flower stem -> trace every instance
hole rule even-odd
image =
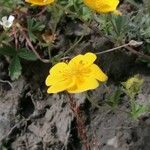
[[[123,48],[130,45],[130,43],[128,43],[123,45],[110,49],[106,50],[101,52],[95,53],[97,55],[106,53],[111,52],[117,50],[121,48]]]
[[[61,60],[65,59],[66,58],[65,55],[66,55],[74,49],[80,42],[83,38],[84,36],[84,34],[76,41],[75,42],[70,48],[63,53],[60,54],[56,57],[61,58]],[[63,56],[64,56],[64,57],[63,58]],[[68,58],[68,57],[67,56],[67,58]]]
[[[80,137],[83,142],[84,148],[84,150],[90,150],[90,147],[88,139],[86,132],[86,129],[84,125],[84,121],[81,114],[80,109],[75,100],[73,96],[74,95],[68,94],[69,100],[69,104],[71,109],[75,116],[77,125],[78,132]]]
[[[66,51],[62,54],[65,56],[67,54],[78,45],[83,38],[84,37],[84,33],[71,47]]]

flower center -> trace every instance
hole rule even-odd
[[[85,77],[86,75],[87,77],[90,72],[90,68],[86,66],[86,64],[82,61],[80,61],[78,65],[77,63],[76,65],[65,72],[65,76],[68,76],[70,78],[79,78],[84,76]]]

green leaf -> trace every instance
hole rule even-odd
[[[38,22],[38,20],[32,18],[28,18],[27,20],[27,24],[28,32],[30,39],[31,40],[35,43],[37,41],[38,37],[36,35],[37,31],[41,31],[45,28],[45,24],[44,26],[42,22]]]
[[[115,28],[115,32],[117,32],[118,36],[123,35],[128,31],[128,27],[127,29],[128,25],[128,23],[129,21],[127,16],[111,16],[112,18],[111,17],[114,26]]]
[[[17,56],[13,57],[13,58],[10,65],[9,66],[9,74],[12,80],[18,79],[21,74],[22,67],[20,63],[20,60],[18,56]]]
[[[108,99],[107,104],[113,108],[114,108],[119,105],[119,104],[121,100],[121,96],[122,92],[120,88],[119,88],[115,91],[114,92],[114,93],[108,97]]]
[[[0,55],[14,56],[16,55],[16,51],[14,47],[13,47],[5,46],[7,47],[0,48]]]
[[[38,60],[37,59],[36,55],[32,52],[26,49],[20,49],[18,53],[18,56],[21,58],[32,61]]]
[[[37,39],[37,38],[32,32],[28,32],[29,36],[30,39],[35,43]]]
[[[32,18],[28,18],[27,21],[29,31],[33,32],[36,31],[41,31],[45,28],[45,24],[44,26],[42,22],[38,22],[38,20]]]
[[[131,115],[134,119],[138,119],[142,114],[147,113],[150,111],[148,106],[137,104],[135,103],[134,107],[132,107],[132,109],[130,113]]]

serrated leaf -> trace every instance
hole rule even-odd
[[[149,111],[149,107],[144,105],[136,104],[135,104],[131,112],[130,113],[133,118],[136,119],[142,115],[142,114],[150,112]]]
[[[31,41],[35,43],[37,39],[37,37],[31,32],[29,32],[29,37]]]
[[[111,107],[115,107],[118,106],[121,100],[121,96],[122,92],[120,88],[119,88],[115,91],[114,92],[114,93],[108,97],[108,103],[107,101],[108,105],[110,105]]]
[[[9,66],[9,74],[12,80],[18,79],[21,74],[22,67],[20,61],[19,57],[17,56],[13,57],[13,58],[10,65]]]
[[[7,47],[0,48],[0,55],[14,56],[16,55],[16,51],[14,47],[13,47],[5,46]]]
[[[38,60],[37,59],[36,55],[32,52],[26,49],[20,49],[18,53],[18,56],[24,59],[32,61]]]
[[[27,24],[28,28],[27,26],[28,30],[28,33],[31,41],[33,41],[35,43],[37,39],[38,39],[36,35],[37,31],[41,31],[45,28],[45,24],[44,26],[42,22],[38,22],[38,20],[32,18],[28,18],[27,20]]]

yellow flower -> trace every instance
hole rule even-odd
[[[54,0],[25,0],[25,1],[34,5],[42,5],[40,6],[45,5],[46,5],[50,4],[54,2]]]
[[[115,14],[119,14],[121,13],[117,10],[116,9],[119,3],[119,0],[84,0],[84,3],[90,8],[99,13],[105,13],[114,12]]]
[[[105,82],[107,79],[108,78],[103,72],[94,62],[96,59],[96,55],[92,53],[87,53],[84,55],[78,55],[68,62],[69,63],[62,62],[55,65],[51,68],[48,76],[46,80],[46,85],[49,86],[50,86],[47,91],[49,93],[55,93],[67,90],[70,93],[78,93],[92,89],[94,89],[98,87],[100,82]]]

